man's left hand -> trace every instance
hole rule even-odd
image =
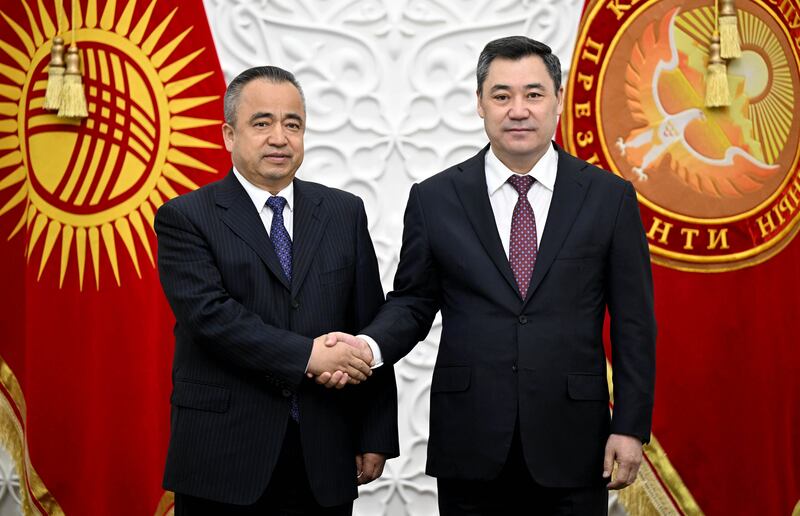
[[[356,455],[357,477],[356,476],[358,485],[366,484],[380,477],[383,471],[384,465],[386,460],[384,455],[376,453],[365,453],[360,455]]]
[[[608,439],[605,450],[603,470],[603,477],[610,480],[607,486],[610,490],[622,489],[632,484],[636,478],[642,459],[642,444],[639,439],[631,436],[616,434],[612,434]],[[616,472],[612,479],[613,464],[616,462],[618,466]]]

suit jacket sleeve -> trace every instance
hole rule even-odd
[[[648,246],[641,220],[635,192],[631,184],[626,182],[626,189],[620,204],[611,245],[608,265],[608,307],[610,316],[613,372],[614,408],[611,429],[612,433],[636,436],[644,442],[649,442],[654,394],[656,324],[654,314],[651,268]]]
[[[393,365],[413,349],[416,344],[427,336],[440,305],[439,288],[439,276],[429,240],[425,220],[425,215],[419,186],[415,184],[411,189],[404,219],[404,227],[400,258],[394,281],[394,290],[387,296],[387,303],[383,306],[375,320],[361,332],[375,339],[381,350],[385,362]]]
[[[166,203],[158,210],[154,225],[158,238],[158,268],[163,289],[181,330],[189,333],[193,341],[205,347],[222,360],[238,367],[260,372],[275,383],[289,387],[297,387],[303,379],[312,348],[312,339],[264,323],[262,319],[230,296],[224,285],[224,279],[216,265],[212,251],[204,234],[172,203]]]
[[[358,386],[345,388],[354,390],[358,410],[361,416],[357,448],[359,452],[381,453],[389,458],[399,456],[399,444],[397,420],[397,394],[395,377],[393,366],[388,363],[373,370],[373,375],[365,382]],[[354,290],[355,294],[355,327],[361,328],[371,321],[384,301],[378,265],[373,245],[368,230],[367,218],[363,204],[359,199],[357,230],[357,260]]]

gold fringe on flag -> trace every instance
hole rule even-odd
[[[44,102],[44,108],[50,110],[59,110],[65,69],[64,54],[64,39],[60,36],[56,36],[53,40],[51,51],[51,59],[48,68],[48,78]]]
[[[719,14],[719,24],[721,51],[721,57],[725,59],[737,58],[741,58],[741,51],[740,40],[737,23],[736,9],[734,4],[734,0],[722,0],[722,3]]]
[[[30,459],[26,434],[26,407],[21,387],[13,372],[0,355],[0,444],[8,453],[19,477],[19,493],[20,509],[23,515],[40,515],[63,516],[64,512],[54,497],[45,485],[33,466]]]
[[[76,24],[77,0],[72,0],[72,40],[66,55],[66,67],[58,116],[69,118],[84,118],[88,116],[87,104],[82,82],[80,67],[80,58],[79,51],[76,44]]]

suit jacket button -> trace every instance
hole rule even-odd
[[[287,398],[292,396],[292,391],[288,389],[283,389],[282,391],[282,395]]]
[[[524,325],[528,323],[528,319],[525,315],[521,315],[518,319],[520,324]]]
[[[294,298],[291,302],[291,308],[296,310],[297,309],[298,309],[300,305],[298,301],[295,299]]]
[[[516,364],[512,365],[512,372],[516,373],[518,369]]]

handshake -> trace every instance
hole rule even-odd
[[[367,342],[362,339],[346,333],[338,332],[334,332],[317,337],[313,342],[312,350],[307,369],[307,376],[314,379],[317,383],[326,387],[341,389],[347,384],[358,384],[367,379],[372,373],[373,353]]]

